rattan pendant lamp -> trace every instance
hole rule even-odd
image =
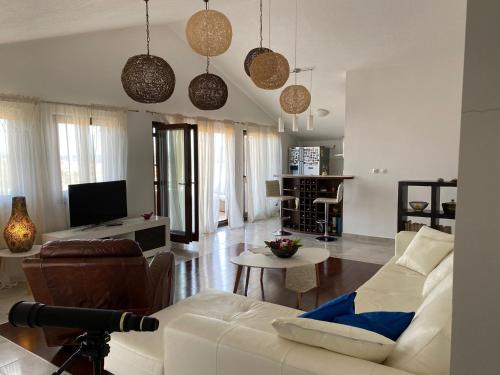
[[[256,86],[262,89],[271,90],[278,89],[284,86],[289,78],[290,70],[289,64],[286,58],[282,54],[271,51],[258,54],[254,57],[249,69],[251,78]],[[271,21],[269,17],[269,29],[271,26]],[[271,47],[269,42],[269,48]],[[269,7],[271,10],[271,5]]]
[[[298,131],[297,115],[306,111],[309,106],[310,106],[311,98],[310,92],[302,85],[297,85],[297,74],[303,70],[297,67],[297,48],[298,26],[298,0],[296,0],[295,29],[294,63],[294,84],[287,87],[283,90],[280,96],[280,105],[283,111],[294,116],[292,126],[292,131]]]
[[[188,43],[193,50],[200,55],[212,57],[220,55],[228,50],[231,44],[232,38],[232,27],[228,18],[221,12],[209,9],[209,0],[203,0],[205,3],[205,9],[198,12],[191,16],[186,25],[186,36]]]
[[[190,100],[195,107],[202,110],[216,110],[221,108],[226,104],[228,97],[228,89],[226,84],[222,78],[209,72],[210,62],[209,56],[207,56],[206,72],[195,77],[190,83],[188,91]]]
[[[262,0],[260,0],[260,43],[259,47],[254,48],[248,52],[248,53],[244,61],[244,69],[247,75],[250,76],[250,67],[254,60],[258,55],[269,52],[273,52],[271,49],[263,47],[263,17],[262,4]]]
[[[127,95],[135,101],[142,103],[160,103],[165,101],[170,98],[174,90],[176,81],[174,72],[170,65],[161,57],[150,55],[149,8],[148,0],[144,0],[146,4],[146,24],[147,46],[147,54],[137,55],[129,58],[122,71],[121,78],[122,85]]]
[[[198,45],[201,51],[206,51],[206,72],[195,77],[189,84],[188,92],[190,100],[194,106],[201,110],[216,110],[222,108],[228,100],[228,89],[226,84],[222,78],[217,75],[210,73],[210,55],[213,51],[213,39],[207,35],[203,40],[206,46]],[[212,27],[208,27],[206,21],[204,25],[200,30],[204,30],[207,34],[213,32]],[[208,0],[205,0],[205,11],[210,13]],[[189,19],[187,30],[190,30]]]

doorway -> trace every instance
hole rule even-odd
[[[154,176],[155,214],[162,216],[170,217],[170,225],[171,241],[175,242],[188,243],[199,240],[198,184],[198,134],[197,125],[187,124],[166,124],[158,122],[153,122]]]

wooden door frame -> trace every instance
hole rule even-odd
[[[158,131],[165,130],[183,130],[184,136],[184,158],[185,174],[184,179],[185,193],[185,234],[171,230],[171,241],[176,242],[187,243],[199,240],[199,208],[198,201],[199,197],[198,176],[198,132],[196,124],[181,123],[177,124],[167,124],[153,121],[153,128],[157,131],[152,133],[156,143],[156,152],[158,157],[159,147],[159,142]],[[160,182],[162,173],[158,160],[155,160],[156,173]],[[161,206],[160,195],[158,191],[155,204],[158,209]],[[191,132],[193,132],[193,141],[194,149],[191,151]],[[194,168],[193,175],[191,169],[192,164]],[[190,157],[192,153],[194,160]]]

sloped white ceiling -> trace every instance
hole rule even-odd
[[[299,32],[297,66],[315,66],[312,109],[324,108],[332,112],[329,116],[316,120],[317,127],[314,132],[301,131],[300,137],[314,139],[342,137],[345,118],[345,79],[347,71],[452,55],[463,55],[463,42],[465,30],[465,0],[299,0]],[[144,4],[142,0],[32,0],[12,1],[0,0],[0,44],[9,42],[140,25],[144,23]],[[223,11],[231,20],[233,27],[233,42],[227,53],[213,59],[214,65],[273,117],[279,117],[279,91],[266,91],[257,89],[243,71],[243,63],[246,53],[258,45],[258,0],[211,0],[211,7]],[[271,16],[272,21],[271,48],[286,55],[293,66],[295,0],[273,0]],[[151,16],[152,23],[168,23],[171,30],[184,40],[184,23],[192,13],[203,7],[203,0],[150,0]],[[267,46],[267,0],[264,0],[265,42]],[[309,85],[309,75],[299,76],[299,82]],[[305,115],[300,126],[305,127]]]

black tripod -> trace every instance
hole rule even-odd
[[[76,340],[80,345],[78,349],[69,357],[57,371],[51,375],[61,375],[71,363],[80,355],[87,357],[92,362],[93,370],[93,375],[101,375],[105,357],[109,354],[110,350],[108,343],[110,339],[109,333],[105,331],[89,331],[79,336]]]

